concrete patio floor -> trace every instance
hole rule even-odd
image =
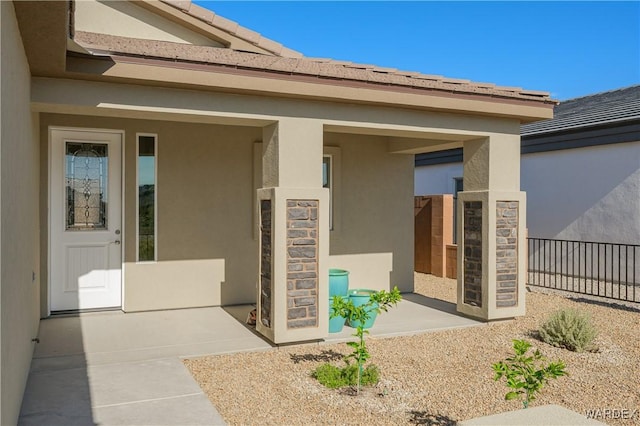
[[[223,420],[181,362],[185,358],[216,354],[277,349],[243,323],[252,305],[123,314],[119,311],[91,313],[41,320],[39,333],[40,343],[36,346],[19,421],[20,425],[143,425],[224,424]],[[404,299],[398,306],[376,320],[370,335],[379,337],[415,334],[444,329],[481,325],[481,323],[456,314],[453,304],[414,294],[404,294]],[[320,345],[348,340],[354,330],[347,327],[340,333],[331,334]]]

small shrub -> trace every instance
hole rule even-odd
[[[564,363],[561,361],[553,362],[545,366],[539,364],[545,361],[545,357],[536,349],[532,355],[528,355],[527,353],[531,347],[531,343],[521,340],[513,340],[513,346],[515,355],[492,365],[495,374],[493,379],[496,381],[504,377],[506,378],[506,385],[513,390],[505,394],[505,400],[510,400],[518,398],[522,398],[524,409],[528,408],[530,402],[536,399],[536,395],[550,379],[566,375]]]
[[[312,377],[318,380],[320,383],[328,388],[333,389],[349,386],[358,386],[358,379],[357,364],[349,364],[342,368],[337,367],[329,363],[325,363],[316,368],[312,373]],[[374,385],[378,383],[379,377],[378,368],[374,365],[370,365],[363,369],[360,377],[361,385]]]
[[[360,377],[360,384],[364,386],[373,385],[377,384],[379,380],[379,371],[376,365],[370,364],[365,367],[362,371]],[[357,364],[350,364],[342,369],[343,373],[347,379],[348,385],[353,386],[358,386],[358,379]]]
[[[373,306],[377,305],[377,313],[386,312],[392,307],[396,305],[403,298],[402,297],[396,285],[391,292],[383,290],[372,293],[369,300],[366,304],[355,307],[352,301],[346,301],[340,297],[334,296],[331,306],[332,311],[331,318],[338,316],[349,318],[350,321],[359,321],[354,336],[359,339],[354,342],[346,342],[349,347],[353,348],[353,352],[344,358],[347,363],[346,369],[350,368],[349,360],[353,359],[358,367],[355,371],[356,375],[357,393],[359,394],[360,388],[362,384],[368,384],[359,376],[365,373],[370,367],[364,368],[364,364],[371,357],[365,343],[365,335],[370,333],[364,329],[364,323],[370,318],[370,314]],[[377,370],[375,383],[377,383]]]
[[[598,350],[592,343],[597,334],[595,327],[592,324],[589,316],[574,309],[565,309],[556,312],[543,324],[539,330],[540,337],[545,342],[553,346],[567,349],[575,352],[592,351]]]

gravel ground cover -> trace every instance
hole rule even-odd
[[[570,375],[550,382],[531,405],[557,404],[583,414],[590,410],[619,410],[597,412],[600,421],[613,425],[640,424],[640,311],[635,307],[611,306],[586,300],[574,301],[560,294],[527,293],[527,316],[513,320],[496,322],[477,327],[427,333],[408,337],[367,338],[371,359],[381,369],[381,382],[375,387],[368,388],[357,397],[351,389],[327,390],[309,375],[315,367],[328,360],[342,366],[341,356],[349,351],[345,344],[314,344],[291,346],[258,353],[242,353],[185,360],[185,364],[226,421],[231,425],[366,424],[384,425],[413,424],[448,425],[466,419],[519,409],[520,401],[503,401],[507,388],[503,382],[494,382],[491,364],[511,355],[512,339],[527,339],[551,360],[563,359]],[[590,313],[599,332],[596,343],[600,350],[595,353],[575,353],[550,346],[536,339],[532,334],[551,313],[558,309],[572,307]],[[455,302],[455,281],[416,273],[416,293],[451,302]]]

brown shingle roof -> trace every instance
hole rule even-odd
[[[242,26],[235,22],[216,14],[212,11],[197,5],[188,0],[159,0],[164,3],[173,7],[211,26],[219,29],[259,47],[278,56],[298,58],[304,56],[299,52],[288,48],[277,42],[267,38],[256,32]]]
[[[399,87],[445,91],[450,93],[471,94],[553,103],[547,92],[524,90],[520,88],[495,86],[489,83],[477,83],[466,80],[455,79],[360,64],[316,58],[291,58],[236,51],[232,49],[193,45],[161,41],[147,40],[78,31],[75,34],[75,41],[92,53],[104,53],[115,55],[164,59],[180,62],[216,65],[234,69],[251,70],[268,73],[286,74],[355,82],[390,88]]]

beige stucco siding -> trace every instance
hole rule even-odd
[[[39,147],[37,141],[37,115],[30,112],[30,73],[19,32],[12,2],[0,2],[0,34],[2,56],[0,60],[1,101],[0,133],[1,209],[0,218],[1,252],[0,333],[1,340],[0,395],[0,424],[16,424],[27,378],[34,345],[31,339],[37,336],[39,320],[38,253],[38,167]]]
[[[144,39],[157,40],[206,46],[223,47],[221,43],[216,42],[202,35],[189,30],[180,25],[129,2],[117,1],[109,1],[84,0],[75,2],[75,30]]]
[[[253,168],[253,143],[261,138],[261,130],[254,128],[182,123],[148,120],[134,120],[64,115],[43,114],[41,122],[41,135],[43,146],[47,144],[47,130],[49,126],[60,126],[125,130],[125,155],[124,259],[124,310],[132,311],[220,305],[254,302],[257,270],[257,242],[253,239],[252,215],[254,199]],[[136,137],[136,133],[158,134],[157,221],[157,263],[136,263]]]
[[[325,146],[340,147],[340,152],[339,189],[334,205],[335,229],[331,231],[330,266],[344,268],[350,271],[350,288],[388,289],[396,285],[403,291],[413,291],[413,155],[389,154],[387,137],[327,133],[324,140]]]

